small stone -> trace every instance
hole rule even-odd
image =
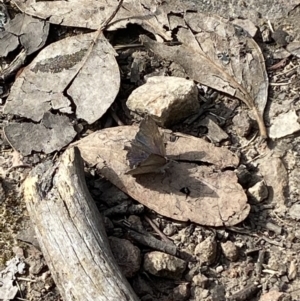
[[[175,234],[176,230],[177,230],[175,226],[171,224],[167,224],[163,230],[163,233],[168,236],[173,236],[171,235]]]
[[[202,242],[197,245],[195,249],[194,253],[199,259],[201,264],[205,264],[209,265],[213,263],[216,257],[217,245],[215,240],[213,239],[215,238],[208,237]]]
[[[129,223],[134,225],[141,226],[142,228],[142,225],[143,227],[142,222],[139,216],[135,215],[130,215],[127,220]]]
[[[246,166],[242,164],[241,164],[236,171],[236,174],[238,178],[239,183],[244,187],[246,186],[247,187],[252,180],[252,174],[248,171]]]
[[[285,166],[281,158],[272,156],[271,154],[257,160],[257,162],[259,165],[259,172],[263,177],[268,187],[272,187],[273,191],[273,202],[276,203],[276,212],[282,214],[286,214],[286,190],[288,186],[288,174]]]
[[[184,79],[185,78],[173,77],[156,76],[149,78],[147,82],[133,91],[129,97],[126,104],[130,110],[137,114],[142,116],[146,114],[153,118],[159,126],[169,126],[199,111],[200,106],[198,100],[198,90],[196,85],[193,81]]]
[[[298,239],[300,239],[300,229],[296,229],[294,233],[295,237]]]
[[[233,117],[232,121],[236,132],[239,136],[244,137],[248,136],[251,130],[252,124],[247,112],[241,111],[243,112],[239,112],[238,114]]]
[[[253,186],[248,189],[248,193],[251,198],[257,202],[261,202],[266,199],[268,198],[268,189],[264,181],[260,181]]]
[[[284,293],[273,290],[271,291],[270,291],[264,294],[260,297],[259,301],[279,301],[284,299],[282,298],[285,294]]]
[[[289,110],[288,112],[284,113],[281,114],[277,116],[271,121],[271,125],[269,129],[269,137],[273,139],[280,138],[293,134],[300,131],[300,125],[298,121],[298,116],[296,111],[294,110]]]
[[[290,263],[288,271],[288,278],[290,281],[295,279],[297,275],[297,265],[298,267],[296,260],[292,260]]]
[[[281,29],[278,29],[274,31],[271,36],[278,46],[285,46],[290,42],[290,38],[289,34],[285,31]]]
[[[228,241],[224,243],[221,243],[221,247],[224,255],[228,260],[232,261],[236,261],[238,259],[238,255],[239,255],[238,249],[234,243],[230,241]]]
[[[152,295],[148,294],[144,296],[141,298],[141,301],[153,301],[153,299]]]
[[[35,275],[39,274],[42,271],[46,264],[44,258],[42,254],[37,248],[33,247],[31,247],[31,248],[27,250],[28,254],[28,256],[25,260],[25,263],[29,265],[29,273]]]
[[[129,241],[125,239],[122,239],[114,237],[109,237],[109,241],[111,249],[112,252],[125,277],[129,277],[127,278],[133,277],[140,268],[141,262],[141,254],[140,250]]]
[[[186,274],[185,273],[185,277],[184,277],[186,281],[191,282],[194,276],[198,274],[199,274],[200,270],[199,272],[199,267],[197,266],[193,266],[195,267],[189,267],[189,268]]]
[[[271,32],[269,28],[263,28],[265,29],[261,30],[262,39],[264,43],[268,43],[271,42]]]
[[[171,255],[161,252],[156,251],[145,254],[144,259],[144,269],[153,275],[160,277],[164,277],[172,279],[180,279],[182,275],[186,268],[186,262],[183,260]]]
[[[193,285],[196,286],[203,288],[207,288],[208,282],[209,282],[208,278],[204,275],[200,274],[196,275],[195,275],[192,280]]]
[[[221,265],[219,266],[217,266],[215,270],[217,274],[218,273],[219,274],[224,271],[224,267]]]
[[[168,300],[177,301],[181,301],[188,300],[188,299],[190,295],[190,291],[189,284],[187,283],[182,283],[173,289],[173,291],[170,295],[168,299]]]
[[[300,220],[300,204],[294,203],[296,204],[293,204],[289,210],[289,214],[291,218],[296,220]]]
[[[206,289],[203,289],[197,286],[195,287],[191,290],[191,294],[193,298],[192,300],[206,300],[207,297],[210,296],[210,290]],[[211,300],[213,299],[209,299],[207,300]]]

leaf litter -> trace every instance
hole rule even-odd
[[[27,67],[12,88],[12,92],[5,107],[5,113],[21,116],[37,121],[41,120],[43,114],[52,108],[68,114],[72,114],[71,100],[63,94],[68,95],[76,105],[76,117],[86,120],[90,124],[99,119],[113,102],[119,88],[119,76],[117,64],[114,59],[115,53],[103,36],[99,40],[83,59],[83,52],[88,48],[86,44],[94,41],[86,41],[93,38],[88,34],[65,39],[51,45],[44,49],[31,65]],[[152,43],[152,52],[155,44],[162,51],[160,55],[167,59],[171,59],[181,64],[189,75],[195,80],[243,100],[253,112],[258,122],[262,138],[267,136],[262,116],[267,98],[267,92],[268,82],[261,52],[255,42],[240,29],[238,34],[237,26],[233,26],[217,17],[191,13],[186,13],[183,20],[193,31],[198,32],[195,37],[190,30],[181,28],[178,34],[179,40],[187,45],[192,46],[187,48],[184,44],[173,49],[165,45]],[[136,18],[135,14],[143,16],[147,13],[151,18],[143,21],[148,26],[155,19],[155,33],[159,33],[157,26],[163,29],[169,24],[168,12],[183,12],[183,7],[176,2],[176,6],[167,5],[160,7],[151,2],[143,1],[136,1],[135,5],[125,3],[119,12],[118,17],[122,19],[122,11],[130,12],[130,16],[127,16],[125,25],[131,22]],[[78,20],[85,20],[85,26],[89,27],[86,22],[84,15],[79,18],[73,10],[69,8],[65,10],[58,5],[72,5],[72,3],[55,3],[54,13],[48,6],[54,4],[50,2],[36,2],[32,0],[22,3],[16,3],[27,13],[41,17],[38,9],[40,5],[47,14],[44,18],[63,13],[65,21],[69,13],[78,26]],[[56,55],[61,56],[60,60],[66,60],[71,55],[75,55],[76,50],[79,54],[71,66],[62,66],[62,72],[58,72]],[[94,10],[101,14],[100,21],[107,20],[112,8],[105,3],[98,3],[98,9]],[[57,49],[67,49],[62,54],[52,53],[53,47]],[[80,59],[88,61],[82,71],[80,65]],[[145,37],[141,37],[145,45],[149,47],[150,40]],[[26,93],[25,100],[30,95],[31,101],[26,101],[26,105],[22,102]],[[98,86],[96,82],[100,77],[104,84]],[[97,49],[97,45],[105,45],[104,49]],[[50,77],[47,81],[41,80],[46,75]],[[53,82],[59,82],[58,87],[53,87]],[[43,68],[39,69],[35,64],[42,64]],[[65,74],[65,68],[70,69],[70,73]],[[187,53],[189,58],[194,61],[185,60]],[[210,45],[206,42],[210,40],[215,41]],[[104,95],[105,99],[101,96],[101,101],[94,101],[100,99],[99,95]],[[195,23],[195,19],[205,21]],[[38,76],[35,71],[43,72]],[[210,53],[218,57],[209,57]],[[108,87],[110,83],[114,83],[113,87]],[[47,65],[51,66],[47,73]],[[68,84],[72,85],[65,91]],[[52,64],[55,69],[50,69]],[[31,79],[26,82],[25,78]],[[76,42],[81,43],[79,47]],[[251,68],[247,69],[248,64]],[[243,68],[240,67],[243,62]],[[247,91],[250,87],[251,91]]]
[[[151,181],[150,175],[140,176],[135,178],[125,174],[129,167],[126,158],[127,152],[123,149],[121,162],[125,165],[117,164],[118,158],[112,154],[110,155],[105,153],[105,147],[98,141],[91,141],[85,137],[85,148],[80,143],[80,147],[87,161],[92,164],[97,164],[103,174],[107,174],[109,179],[113,179],[118,187],[120,187],[125,192],[129,191],[134,198],[143,200],[148,207],[150,201],[157,198],[161,204],[155,204],[154,209],[163,210],[161,207],[165,205],[165,198],[164,194],[173,193],[173,197],[180,200],[179,204],[185,213],[183,220],[189,219],[187,212],[191,211],[192,221],[195,217],[195,214],[200,212],[203,220],[205,212],[209,218],[213,215],[215,220],[208,218],[209,224],[220,225],[231,225],[235,224],[235,220],[227,217],[225,205],[230,207],[228,211],[237,216],[240,215],[240,222],[247,216],[247,208],[249,208],[245,201],[238,204],[237,206],[235,202],[229,202],[230,198],[234,198],[237,196],[227,191],[235,188],[239,195],[241,189],[239,185],[233,185],[234,179],[228,179],[228,188],[225,184],[226,174],[234,178],[236,176],[226,167],[236,168],[238,164],[238,160],[232,153],[231,156],[222,154],[225,149],[219,152],[219,149],[199,139],[178,133],[172,133],[170,137],[176,137],[175,142],[168,141],[165,149],[169,159],[173,156],[174,161],[177,157],[178,162],[171,162],[169,169],[166,169],[165,174],[157,174],[153,177],[157,178]],[[138,129],[134,128],[134,133],[129,134],[121,127],[117,130],[116,128],[110,132],[109,129],[96,133],[89,138],[101,139],[115,152],[116,147],[122,147],[134,139]],[[191,25],[186,26],[186,20],[177,16],[172,16],[172,25],[175,30],[178,25],[187,27],[179,30],[180,35],[185,31],[190,34]],[[216,53],[217,58],[215,64],[219,63],[226,66],[232,63],[233,58],[227,55],[229,53],[223,50]],[[184,197],[186,202],[192,202],[196,199],[198,199],[199,206],[184,206],[181,202],[181,195]],[[210,208],[207,212],[203,204],[204,200],[212,207],[219,207],[219,213],[220,219],[216,218],[215,215],[218,211]],[[276,181],[271,184],[267,182],[268,186],[276,188],[283,184],[275,177]],[[212,200],[213,196],[218,196],[220,185],[224,194],[227,193],[227,200],[222,195],[220,198],[216,197]],[[255,95],[252,81],[247,88],[247,93]],[[200,33],[192,29],[191,32],[198,45],[200,44],[197,35]],[[195,145],[189,141],[197,139],[197,146],[192,151],[187,144]],[[178,219],[177,212],[174,213],[170,208],[168,216],[173,216],[174,219]],[[167,207],[171,206],[176,207],[178,203],[173,203],[167,199]],[[99,150],[103,152],[103,156],[99,155],[96,157],[98,145],[102,145]],[[253,97],[254,105],[259,107],[258,98]],[[122,135],[123,142],[117,144],[118,135]],[[280,196],[284,208],[286,208],[284,203],[285,197],[282,193]],[[149,192],[150,186],[153,192],[160,191],[159,197],[155,194]],[[268,173],[274,177],[278,168]],[[122,177],[122,175],[132,178],[132,183]],[[164,186],[157,186],[157,179],[164,183]],[[165,186],[172,186],[169,191],[165,192]],[[174,185],[173,178],[178,178],[178,183]],[[264,102],[258,112],[263,112],[264,106]],[[267,164],[266,168],[270,168],[270,162],[263,160]],[[249,71],[242,71],[242,76]],[[236,207],[235,210],[231,210],[235,203]],[[244,86],[236,80],[235,76],[230,75],[241,85]],[[124,169],[118,169],[119,165],[124,167]],[[275,190],[276,199],[279,194]],[[238,94],[243,90],[237,89]],[[61,108],[60,114],[65,113]],[[226,87],[232,88],[230,83]],[[259,217],[263,217],[264,210]],[[117,135],[114,131],[120,131]],[[183,37],[181,41],[184,46]],[[229,73],[230,69],[224,71]],[[171,134],[165,132],[166,136]],[[214,183],[214,176],[217,180]],[[81,65],[77,68],[81,70]],[[248,92],[248,88],[253,91]],[[55,107],[59,109],[59,104]],[[219,198],[219,203],[215,201]],[[232,90],[236,89],[235,85]],[[225,156],[226,160],[222,161]],[[241,209],[243,206],[246,210]],[[232,96],[236,96],[233,92]],[[179,158],[183,158],[181,162]],[[261,170],[261,165],[258,169]],[[181,218],[181,211],[179,216]],[[201,190],[198,191],[200,186]]]
[[[112,13],[119,2],[115,0],[106,1],[106,0],[97,1],[91,0],[80,1],[76,0],[66,1],[41,1],[29,0],[25,1],[15,0],[14,2],[20,10],[27,14],[47,20],[51,23],[67,26],[78,27],[93,29],[98,29],[100,24],[106,21]],[[167,40],[171,40],[171,32],[165,29],[169,27],[168,12],[181,13],[188,7],[188,2],[184,4],[180,1],[173,1],[172,5],[168,3],[159,6],[156,1],[150,0],[135,0],[133,1],[125,1],[118,13],[117,18],[112,21],[106,29],[109,30],[115,30],[121,28],[125,28],[128,24],[132,23],[141,25],[144,29]],[[189,7],[194,7],[191,3]]]
[[[154,178],[146,174],[136,179],[129,174],[140,175],[141,171],[141,164],[150,163],[156,168],[167,163],[162,151],[156,154],[148,153],[139,164],[128,171],[124,146],[132,134],[125,135],[122,131],[134,131],[124,127],[112,129],[103,130],[100,134],[87,137],[78,144],[85,160],[90,163],[89,156],[101,158],[97,165],[103,175],[120,188],[137,200],[161,214],[180,220],[190,220],[201,224],[218,226],[235,224],[247,217],[249,210],[246,197],[233,171],[223,169],[229,166],[237,167],[238,163],[233,160],[233,154],[228,151],[205,144],[194,138],[180,134],[174,134],[177,142],[167,142],[166,151],[169,157],[179,162],[170,161],[165,174],[159,174]],[[119,90],[120,80],[118,66],[115,59],[116,53],[102,33],[103,26],[98,27],[96,32],[70,37],[51,44],[41,51],[33,61],[15,81],[4,109],[5,113],[22,116],[39,123],[52,109],[67,114],[75,113],[77,119],[82,119],[91,124],[100,118],[112,104]],[[262,55],[255,41],[241,28],[215,16],[192,13],[185,13],[183,20],[171,18],[173,28],[178,27],[177,39],[183,44],[179,46],[168,46],[156,42],[145,36],[140,36],[144,46],[164,59],[171,60],[181,65],[192,79],[238,98],[247,104],[254,114],[258,122],[262,137],[266,137],[266,131],[262,117],[267,98],[268,81]],[[74,138],[75,134],[71,132],[62,138],[58,128],[52,127],[49,134],[42,124],[26,123],[20,126],[12,125],[6,127],[5,132],[9,142],[23,154],[29,154],[33,150],[49,153],[66,145]],[[132,4],[125,3],[117,18],[122,18],[122,10],[130,11],[130,17],[125,23],[134,22],[135,16],[132,11],[141,13],[144,8],[151,18],[143,21],[144,27],[161,27],[153,31],[166,39],[171,39],[164,27],[169,23],[168,14],[172,9],[169,5],[164,7],[166,11],[160,11],[160,17],[153,20],[155,13],[149,15],[149,11],[157,12],[157,8],[148,3],[138,1],[135,8],[128,8]],[[47,18],[54,17],[50,8],[51,3],[27,1],[23,9],[26,13],[32,13],[30,9],[34,7],[34,15],[39,16],[37,7],[41,6],[47,14]],[[42,133],[39,143],[30,149],[31,139],[26,143],[20,140],[20,134],[29,130],[33,133]],[[106,26],[111,20],[111,8],[99,10]],[[59,10],[57,5],[56,13],[71,13],[68,8]],[[92,155],[95,141],[99,143],[96,155]],[[184,186],[190,190],[189,196],[181,193]],[[52,142],[54,135],[61,143]],[[179,5],[173,11],[183,11]],[[153,166],[147,166],[145,170],[150,171]],[[46,142],[51,145],[47,148],[43,147]],[[99,136],[105,137],[103,141],[99,141]],[[77,106],[74,113],[72,103]],[[109,144],[109,152],[104,151]],[[54,23],[59,19],[51,18]],[[194,162],[206,162],[199,165]],[[73,20],[77,18],[74,11]],[[167,205],[162,208],[161,202]],[[148,139],[152,139],[148,131]],[[83,153],[87,149],[88,156]],[[234,200],[230,205],[228,200]]]

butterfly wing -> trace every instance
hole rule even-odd
[[[139,147],[139,145],[136,145],[135,141],[132,141],[131,147],[128,148],[127,156],[126,157],[129,163],[129,165],[131,169],[136,167],[138,166],[150,156],[150,154]]]
[[[135,175],[156,172],[160,172],[163,166],[167,163],[165,147],[163,139],[154,120],[148,116],[141,122],[139,130],[134,139],[131,143],[131,147],[128,152],[127,157],[131,170],[126,173],[127,174]]]
[[[160,133],[157,125],[154,120],[150,117],[146,115],[146,118],[141,122],[139,130],[137,134],[136,135],[134,142],[135,146],[138,147],[146,152],[150,154],[156,154],[165,157],[166,153],[163,136]]]
[[[126,172],[126,174],[137,175],[151,173],[159,173],[163,171],[163,167],[165,166],[167,162],[166,158],[159,155],[154,154],[150,154],[146,159],[138,164],[138,166]]]

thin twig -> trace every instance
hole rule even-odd
[[[284,82],[280,83],[270,83],[270,86],[283,86],[292,84],[295,82]]]
[[[256,138],[258,134],[258,132],[256,132],[252,138],[244,145],[238,148],[240,149],[240,150],[245,148],[249,146]]]
[[[38,281],[33,279],[22,277],[17,277],[17,280],[21,281],[32,282],[34,283]]]
[[[296,65],[298,66],[295,66],[288,70],[286,70],[280,73],[277,73],[276,76],[279,76],[284,75],[300,67],[300,65]]]
[[[157,226],[149,217],[145,216],[144,216],[146,221],[147,221],[156,232],[161,238],[163,240],[166,242],[172,243],[174,242],[170,240]]]
[[[117,115],[114,110],[115,109],[110,108],[110,111],[109,109],[111,116],[114,120],[119,126],[123,126],[124,124]]]
[[[133,44],[119,45],[115,45],[114,48],[116,50],[118,50],[130,48],[139,48],[144,46],[140,43],[138,44]]]
[[[274,30],[270,20],[268,18],[268,21],[267,21],[270,29],[273,33],[274,31]]]
[[[238,292],[231,296],[226,300],[231,301],[245,301],[250,300],[250,298],[260,290],[260,285],[259,287],[258,283],[251,283],[251,284],[247,286]]]
[[[263,249],[258,251],[260,252],[259,253],[257,261],[255,265],[255,268],[257,277],[260,277],[261,275],[262,270],[262,266],[264,262],[265,258],[265,253],[267,252]]]

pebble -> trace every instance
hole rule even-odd
[[[200,108],[198,100],[198,90],[196,85],[193,81],[178,77],[154,76],[147,80],[147,82],[133,91],[129,97],[126,103],[127,106],[130,110],[138,115],[142,116],[146,114],[153,118],[157,123],[159,125],[168,127],[193,114],[198,112]]]
[[[221,243],[221,247],[224,255],[228,260],[233,261],[233,262],[238,260],[239,254],[238,249],[234,243],[230,241],[228,241],[224,243]]]
[[[213,263],[216,257],[217,247],[217,245],[215,239],[211,237],[209,237],[207,238],[196,246],[194,253],[200,261],[201,264],[205,264],[209,265]]]
[[[248,189],[248,193],[250,197],[254,200],[259,203],[267,199],[269,192],[268,194],[268,189],[264,181],[260,181],[253,186]]]
[[[164,253],[155,251],[145,254],[144,259],[144,269],[151,274],[160,277],[164,277],[172,279],[181,279],[182,275],[186,268],[186,262],[183,260],[174,256]]]
[[[140,249],[133,245],[129,240],[117,238],[115,237],[109,237],[109,241],[111,249],[112,252],[120,268],[125,276],[129,278],[132,277],[139,271],[141,263],[141,254]]]

